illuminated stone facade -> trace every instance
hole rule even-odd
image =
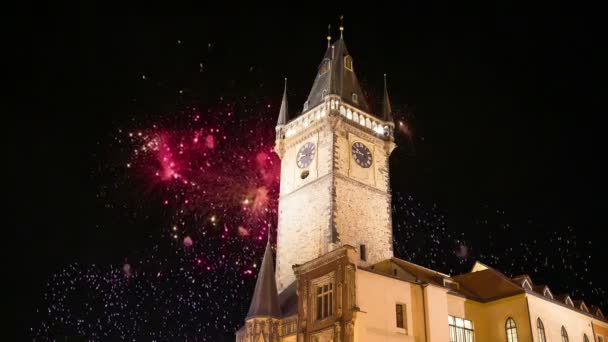
[[[354,72],[353,61],[346,48],[344,41],[340,39],[328,47],[301,115],[290,119],[285,91],[277,125],[275,150],[281,159],[281,185],[279,207],[276,272],[273,268],[271,246],[267,247],[250,309],[243,327],[236,332],[236,342],[278,341],[309,342],[393,341],[432,342],[461,341],[485,341],[528,342],[563,341],[565,333],[570,341],[608,341],[608,323],[599,309],[566,296],[554,296],[548,287],[536,285],[527,275],[511,278],[479,262],[467,274],[449,276],[393,257],[390,189],[388,159],[395,146],[393,140],[393,123],[386,84],[381,114],[371,114]]]

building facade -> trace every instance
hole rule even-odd
[[[393,136],[394,126],[385,78],[384,96],[381,113],[372,113],[356,77],[353,60],[346,47],[342,36],[332,44],[328,36],[328,45],[302,113],[292,118],[289,114],[286,88],[277,122],[275,151],[281,159],[281,179],[278,223],[276,273],[270,241],[266,248],[245,325],[236,332],[236,342],[313,342],[392,341],[443,342],[504,341],[508,342],[585,341],[608,342],[608,322],[599,309],[565,295],[555,296],[547,286],[537,285],[526,275],[511,278],[484,264],[478,262],[468,274],[449,276],[394,257],[392,247],[391,201],[388,159],[395,146]]]

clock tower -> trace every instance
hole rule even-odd
[[[354,63],[342,37],[332,44],[328,36],[328,46],[301,114],[293,117],[289,115],[286,88],[284,93],[277,124],[275,150],[281,159],[281,177],[279,207],[276,273],[278,291],[281,292],[295,280],[292,266],[312,260],[343,245],[350,245],[358,251],[360,265],[367,266],[393,257],[389,165],[389,156],[395,146],[393,136],[394,125],[385,81],[384,98],[381,114],[372,112],[363,94],[354,70]]]

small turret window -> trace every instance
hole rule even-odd
[[[350,56],[345,56],[344,59],[344,64],[345,68],[352,71],[353,70],[352,59]]]
[[[319,72],[320,76],[328,71],[329,71],[330,67],[330,61],[327,59],[325,59],[321,64]]]
[[[353,103],[358,104],[358,97],[356,93],[353,93],[352,95],[352,99]]]

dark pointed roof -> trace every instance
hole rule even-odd
[[[343,39],[341,38],[328,47],[320,66],[318,72],[307,100],[308,104],[308,109],[315,107],[322,102],[324,90],[326,91],[326,95],[337,95],[341,97],[343,101],[357,108],[369,113],[369,106],[364,96],[353,68],[347,69],[345,66],[345,57],[348,55],[352,62],[352,58],[349,54]],[[357,104],[353,100],[353,94],[356,94],[357,100]]]
[[[274,269],[274,262],[270,243],[268,241],[258,276],[254,292],[246,319],[262,316],[279,318],[282,315],[279,307],[279,299],[276,285]]]
[[[392,111],[392,110],[388,93],[387,86],[387,78],[385,73],[384,76],[384,93],[383,100],[382,113],[382,117],[384,121],[393,122]]]
[[[277,124],[277,126],[285,125],[289,118],[288,117],[288,110],[287,89],[287,78],[285,78],[285,83],[283,96],[281,105],[278,119]]]

